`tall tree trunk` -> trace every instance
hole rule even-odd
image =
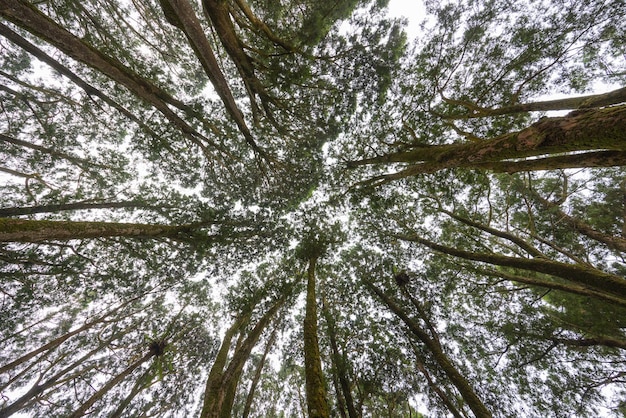
[[[470,111],[468,113],[458,114],[447,114],[442,116],[447,119],[459,119],[480,118],[514,114],[535,111],[551,111],[581,109],[608,106],[626,102],[626,86],[625,87],[601,94],[581,96],[537,102],[522,103],[496,108],[483,108],[468,102],[454,100],[444,99],[447,103],[461,105]]]
[[[110,97],[100,90],[89,84],[76,74],[58,61],[30,42],[0,22],[0,34],[31,54],[41,61],[46,63],[55,70],[69,79],[82,89],[88,96],[96,96],[141,127],[143,131],[147,133],[155,139],[161,139],[158,135],[142,121],[138,117],[116,102]]]
[[[558,204],[552,202],[544,198],[535,191],[527,188],[523,188],[522,192],[529,196],[541,205],[544,209],[555,212],[560,222],[564,222],[571,226],[576,231],[619,252],[626,252],[626,239],[622,237],[606,234],[596,230],[590,225],[577,218],[576,218],[565,213]]]
[[[558,290],[565,292],[595,298],[619,306],[626,307],[626,298],[619,297],[606,292],[597,290],[584,285],[568,282],[559,282],[552,280],[548,280],[522,276],[508,273],[500,269],[496,270],[492,269],[478,269],[471,269],[478,273],[494,277],[499,277],[510,281],[514,283],[521,283],[544,288]]]
[[[94,171],[102,168],[107,169],[111,167],[100,164],[62,152],[55,149],[42,146],[25,141],[0,133],[0,141],[11,144],[15,146],[22,147],[65,160],[71,163],[85,171]],[[2,26],[0,22],[0,33]],[[0,215],[1,216],[7,216],[5,215]]]
[[[611,294],[621,299],[626,299],[626,278],[604,272],[593,267],[576,264],[569,264],[542,258],[529,259],[516,257],[512,257],[490,253],[480,253],[462,250],[441,245],[413,234],[392,234],[399,239],[419,243],[439,252],[456,257],[479,262],[537,272],[550,275],[602,292]]]
[[[83,362],[102,349],[117,337],[116,336],[101,344],[100,345],[84,355],[76,361],[55,374],[44,382],[40,384],[40,379],[23,395],[15,401],[4,408],[0,410],[0,418],[6,418],[25,407],[27,403],[34,399],[48,389],[56,384],[58,380],[65,376],[69,372],[75,368],[83,364]]]
[[[366,281],[366,286],[378,296],[389,308],[394,313],[402,320],[417,339],[422,342],[432,355],[433,359],[450,380],[450,381],[458,390],[464,400],[477,418],[491,418],[492,415],[465,377],[459,372],[450,358],[446,355],[438,341],[438,338],[431,337],[417,322],[413,320],[392,300],[379,289],[371,283]]]
[[[307,404],[308,416],[312,418],[325,418],[329,417],[329,408],[327,402],[327,395],[322,370],[317,331],[317,311],[315,271],[317,258],[310,259],[307,274],[307,286],[306,309],[304,324],[304,350]]]
[[[207,381],[201,418],[230,418],[237,387],[244,367],[252,350],[276,313],[282,306],[289,295],[285,294],[266,312],[242,342],[236,348],[230,361],[226,368],[226,358],[228,350],[220,351],[210,373]],[[228,348],[233,334],[229,334]]]
[[[20,365],[41,353],[57,347],[70,338],[92,327],[105,321],[106,318],[114,314],[124,307],[142,297],[143,295],[131,299],[127,301],[110,311],[109,311],[93,320],[86,323],[80,327],[61,336],[56,338],[44,345],[1,367],[0,368],[0,374],[4,373]]]
[[[190,225],[176,226],[152,224],[115,223],[99,222],[31,220],[4,218],[0,218],[0,242],[38,242],[52,240],[64,240],[115,237],[124,237],[142,239],[176,237],[192,230],[194,226]]]
[[[38,37],[54,46],[72,58],[100,72],[116,82],[124,86],[139,98],[150,104],[155,108],[185,135],[188,140],[197,145],[209,156],[207,144],[216,149],[228,154],[227,150],[198,132],[188,123],[177,115],[168,105],[172,105],[190,114],[198,114],[194,110],[175,99],[164,90],[158,87],[136,73],[115,58],[107,56],[81,39],[71,33],[44,14],[33,5],[22,0],[3,0],[0,4],[0,15],[15,24],[22,27]]]
[[[257,152],[262,152],[256,143],[252,136],[241,112],[236,103],[226,79],[219,66],[211,45],[206,37],[205,33],[195,12],[187,0],[160,0],[161,5],[170,23],[182,30],[185,34],[191,46],[224,105],[228,113],[233,119],[248,143]],[[215,29],[219,32],[220,28]]]
[[[149,351],[142,357],[129,366],[122,372],[109,381],[100,389],[96,392],[69,417],[74,418],[82,417],[92,405],[99,400],[109,391],[128,376],[136,369],[156,355],[154,351]]]
[[[348,373],[344,356],[339,350],[336,339],[336,334],[334,318],[328,307],[324,304],[322,308],[326,322],[328,335],[332,353],[332,357],[340,387],[348,414],[349,418],[357,418],[361,416],[357,411],[354,402],[350,387],[350,382],[348,377]]]
[[[250,413],[255,392],[262,375],[262,371],[264,367],[266,360],[268,354],[275,341],[277,334],[277,328],[275,327],[270,336],[267,343],[252,380],[246,399],[244,409],[242,414],[242,418],[247,418]]]
[[[199,418],[209,418],[214,411],[217,400],[217,395],[220,389],[223,374],[227,363],[229,350],[230,351],[232,339],[237,331],[241,328],[247,319],[246,317],[241,317],[235,321],[231,327],[226,332],[223,339],[218,353],[209,373],[205,387],[203,407]]]
[[[356,161],[347,162],[349,168],[365,165],[400,163],[410,163],[409,167],[399,172],[377,177],[368,181],[370,183],[379,183],[420,174],[432,173],[447,168],[465,168],[488,169],[511,172],[520,171],[515,165],[523,165],[524,170],[551,168],[550,162],[558,162],[559,168],[566,168],[562,165],[568,161],[574,167],[587,166],[585,162],[588,157],[590,166],[598,166],[604,157],[606,164],[623,164],[626,156],[626,141],[624,137],[626,130],[626,104],[612,107],[579,110],[562,117],[544,118],[525,129],[482,141],[441,145],[423,145],[409,150]],[[578,151],[591,151],[575,155],[559,156],[552,155]],[[507,161],[513,159],[521,159],[540,156],[550,157],[535,160]],[[612,152],[611,156],[599,153]]]
[[[125,410],[135,397],[143,390],[150,385],[148,380],[148,376],[152,370],[149,367],[137,380],[133,386],[133,387],[126,397],[121,401],[116,409],[108,418],[120,418]]]

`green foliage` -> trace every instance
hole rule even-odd
[[[69,416],[116,375],[122,378],[87,412],[93,415],[186,417],[200,414],[207,378],[224,344],[225,374],[236,386],[233,407],[219,412],[224,416],[242,416],[249,398],[252,416],[292,417],[306,414],[303,324],[306,270],[315,268],[318,341],[329,406],[337,416],[348,416],[346,385],[358,416],[469,416],[474,412],[441,360],[441,352],[494,417],[527,416],[564,417],[625,416],[624,351],[626,344],[625,174],[623,167],[547,170],[508,174],[473,165],[482,144],[524,130],[547,116],[542,111],[517,109],[555,94],[595,93],[598,84],[625,85],[626,5],[623,1],[588,2],[493,0],[426,1],[420,35],[410,42],[405,32],[406,21],[386,16],[387,0],[249,0],[216,1],[233,30],[226,34],[203,13],[199,3],[190,1],[215,61],[251,134],[246,137],[215,92],[216,74],[203,67],[189,32],[165,0],[120,2],[112,0],[31,2],[11,0],[0,5],[0,188],[1,232],[17,227],[8,217],[54,227],[53,220],[184,226],[176,235],[53,239],[44,230],[36,243],[3,242],[0,250],[0,414],[17,412],[29,416]],[[415,161],[407,157],[466,144],[476,145],[476,156],[441,152],[434,161]],[[564,156],[556,145],[536,158],[571,156],[592,146],[580,137],[577,149]],[[522,161],[524,150],[512,147],[504,163]],[[123,373],[147,353],[153,355],[129,375]],[[624,106],[624,95],[617,89],[611,106]],[[606,132],[624,136],[606,119]],[[31,24],[40,15],[49,17],[45,26]],[[562,271],[587,273],[585,282]],[[624,153],[621,140],[606,147]],[[418,327],[433,343],[415,336]],[[52,43],[69,32],[61,45]]]

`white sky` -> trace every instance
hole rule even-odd
[[[410,40],[416,37],[419,31],[418,25],[422,21],[426,14],[425,9],[421,0],[390,0],[388,7],[390,16],[395,17],[406,17],[409,21],[409,25],[405,28]]]

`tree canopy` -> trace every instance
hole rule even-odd
[[[423,0],[424,15],[407,20],[389,16],[386,0],[123,0],[0,0],[0,416],[225,417],[626,417],[626,3],[622,1]],[[419,26],[419,35],[411,40],[405,25]]]

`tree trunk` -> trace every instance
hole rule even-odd
[[[407,151],[392,153],[372,158],[348,162],[348,167],[353,168],[363,165],[401,163],[409,163],[410,167],[397,173],[381,176],[375,179],[379,182],[439,171],[443,169],[454,168],[496,169],[500,171],[521,171],[515,165],[527,164],[524,169],[543,169],[550,168],[550,161],[557,161],[560,168],[565,168],[563,163],[568,162],[578,167],[583,165],[587,157],[593,167],[598,165],[598,156],[608,157],[597,152],[613,151],[611,162],[617,164],[622,164],[625,158],[626,144],[626,105],[604,108],[579,110],[562,117],[543,118],[527,128],[520,131],[481,141],[440,145],[423,145]],[[555,154],[567,153],[577,151],[592,151],[586,154],[552,157]],[[521,159],[539,156],[551,156],[552,160],[546,158],[537,160],[507,161],[513,159]]]
[[[340,353],[336,339],[336,332],[334,324],[334,319],[329,309],[323,304],[323,311],[327,326],[327,330],[329,338],[332,354],[332,358],[335,368],[341,392],[347,409],[349,418],[357,418],[361,416],[357,412],[350,388],[350,384],[344,356]]]
[[[0,418],[6,418],[23,408],[30,401],[35,398],[49,388],[55,385],[57,381],[70,371],[79,366],[90,357],[105,347],[112,339],[109,340],[109,341],[100,345],[86,354],[70,365],[57,373],[48,379],[43,383],[39,385],[39,380],[23,395],[11,404],[0,411]]]
[[[36,151],[55,157],[63,159],[71,163],[85,171],[96,170],[104,168],[107,169],[111,167],[109,167],[99,164],[94,163],[90,161],[61,152],[52,148],[45,147],[25,141],[0,133],[0,141]],[[1,214],[0,212],[0,216],[7,216]],[[0,30],[2,26],[0,22]]]
[[[0,22],[0,34],[31,54],[41,61],[46,63],[55,70],[69,79],[82,89],[90,96],[96,96],[134,122],[155,139],[161,139],[157,134],[135,115],[119,104],[103,92],[88,83],[61,63],[27,40]]]
[[[101,389],[96,392],[72,414],[69,418],[77,418],[83,416],[91,406],[103,397],[106,393],[131,374],[136,369],[156,355],[156,353],[152,351],[148,351],[144,356],[132,364],[119,374],[104,385]]]
[[[506,115],[536,111],[551,111],[581,109],[587,108],[608,106],[626,102],[626,88],[622,88],[601,94],[581,96],[538,102],[523,103],[497,108],[482,108],[470,103],[460,102],[453,100],[443,100],[452,104],[459,104],[470,110],[469,113],[454,115],[442,115],[447,119],[464,119],[490,117],[502,115]]]
[[[276,313],[289,296],[285,294],[266,312],[240,345],[237,346],[227,367],[226,362],[228,351],[234,332],[232,327],[223,341],[228,344],[222,347],[212,368],[207,381],[201,418],[230,418],[237,387],[244,367],[252,350]],[[234,330],[239,330],[239,326]]]
[[[20,365],[41,353],[57,347],[70,338],[104,321],[108,317],[114,314],[129,304],[140,298],[142,296],[138,296],[127,301],[110,311],[74,330],[63,335],[32,351],[9,363],[4,366],[0,367],[0,374],[4,373]]]
[[[263,354],[255,371],[246,399],[244,409],[242,415],[243,418],[247,418],[250,413],[255,392],[262,375],[262,371],[268,354],[275,341],[277,333],[277,328],[275,328],[269,338],[265,348]]]
[[[620,252],[626,252],[626,240],[622,237],[606,234],[596,230],[593,227],[579,219],[571,216],[567,214],[561,209],[559,205],[548,200],[539,195],[536,191],[524,188],[523,192],[539,203],[544,209],[548,210],[555,211],[560,222],[563,221],[572,227],[576,231],[596,241],[604,244],[610,248]]]
[[[461,250],[441,245],[416,235],[394,235],[395,238],[419,243],[439,252],[456,257],[490,264],[527,270],[550,275],[602,292],[611,294],[621,299],[626,299],[626,279],[588,266],[569,264],[542,258],[527,259],[490,253],[479,253]]]
[[[217,397],[222,381],[222,376],[228,359],[228,355],[231,345],[232,339],[235,334],[246,321],[246,317],[242,317],[235,321],[235,322],[226,332],[221,345],[206,382],[203,405],[200,418],[209,418],[215,411],[215,406],[217,402]]]
[[[174,25],[183,31],[209,79],[213,85],[218,95],[222,101],[228,113],[233,119],[248,143],[255,151],[259,152],[260,150],[253,138],[245,121],[241,110],[238,108],[226,79],[219,66],[215,55],[195,12],[187,0],[160,0],[161,5],[165,12],[176,24]],[[219,32],[219,28],[215,29]]]
[[[403,310],[385,294],[370,282],[365,282],[366,286],[376,294],[389,308],[393,312],[407,325],[409,329],[426,347],[431,353],[435,361],[457,389],[474,414],[478,418],[491,418],[492,414],[485,406],[467,380],[456,368],[450,358],[444,353],[442,348],[436,339],[429,337],[427,332],[420,327],[415,321],[411,320]]]
[[[619,306],[626,307],[626,299],[601,291],[590,288],[587,286],[574,283],[567,283],[521,276],[508,273],[500,269],[496,270],[489,269],[485,270],[481,269],[471,269],[477,272],[490,276],[503,278],[514,283],[521,283],[548,289],[552,289],[574,294],[595,298]]]
[[[133,386],[129,394],[121,401],[116,409],[108,418],[120,418],[124,411],[136,396],[144,389],[149,386],[148,380],[148,376],[151,370],[149,367],[137,380]]]
[[[317,332],[317,311],[315,270],[317,258],[313,258],[309,260],[309,265],[307,275],[307,286],[306,309],[304,324],[304,348],[307,404],[308,416],[311,418],[325,418],[329,417],[329,410],[326,396],[326,390],[323,377]]]
[[[219,145],[202,135],[170,109],[169,104],[192,114],[197,113],[171,96],[165,91],[134,72],[116,59],[105,55],[101,52],[56,23],[30,3],[19,0],[5,0],[0,3],[0,15],[15,24],[22,27],[38,37],[54,46],[72,58],[100,72],[116,82],[121,84],[138,97],[153,106],[187,137],[193,143],[199,146],[207,153],[206,143],[223,152],[227,151]]]
[[[175,226],[151,224],[144,224],[66,221],[31,220],[4,218],[0,218],[0,242],[29,242],[33,243],[52,240],[68,240],[113,237],[123,237],[141,239],[147,239],[175,237],[193,229],[192,225]]]

